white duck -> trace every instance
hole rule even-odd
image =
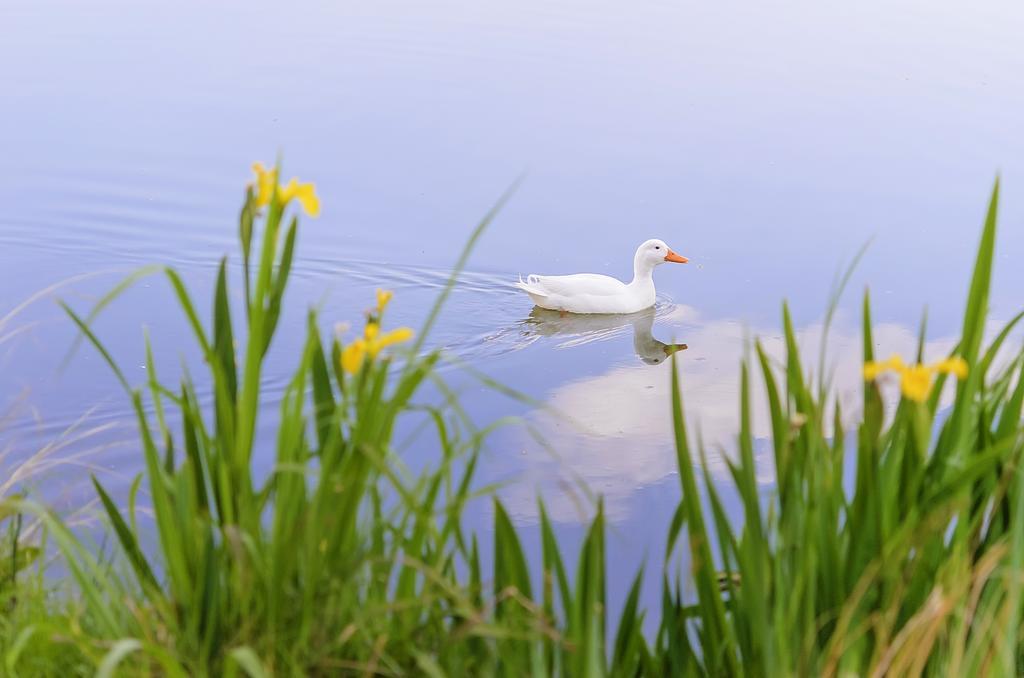
[[[524,282],[521,278],[514,286],[525,291],[537,306],[547,309],[580,314],[630,314],[655,305],[656,293],[652,275],[655,267],[666,262],[687,263],[688,259],[675,253],[660,239],[651,239],[640,245],[634,257],[634,278],[629,284],[609,276],[594,274],[580,274],[557,276],[543,276],[530,274]]]

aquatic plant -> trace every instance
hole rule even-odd
[[[1021,671],[1021,566],[1024,562],[1024,475],[1019,464],[1024,443],[1020,414],[1024,397],[1024,354],[1018,348],[1009,359],[996,360],[1022,315],[1016,316],[983,348],[996,229],[998,183],[988,209],[966,306],[960,341],[950,358],[929,366],[922,365],[924,328],[915,364],[907,367],[901,359],[874,362],[869,295],[863,302],[863,347],[865,366],[863,417],[854,437],[844,432],[838,404],[831,411],[804,371],[787,309],[782,315],[788,353],[780,374],[758,344],[755,358],[769,397],[776,485],[767,502],[757,487],[751,430],[750,367],[742,369],[739,456],[729,467],[744,509],[741,523],[733,525],[725,516],[718,488],[705,473],[706,507],[701,501],[694,466],[704,454],[688,440],[678,382],[673,382],[676,439],[683,498],[670,540],[685,526],[697,601],[685,599],[682,587],[666,585],[660,632],[650,652],[660,670],[684,673],[763,675],[1010,675]],[[901,373],[902,399],[888,424],[876,377],[887,368]],[[958,377],[953,404],[940,413],[940,393],[950,372]],[[843,481],[847,471],[854,475],[850,490]]]
[[[474,468],[490,428],[476,429],[434,368],[440,356],[422,349],[447,289],[399,364],[391,352],[414,337],[410,329],[382,329],[389,293],[381,291],[359,338],[323,342],[315,311],[308,314],[306,341],[279,407],[274,467],[264,479],[252,475],[256,420],[268,415],[260,397],[262,364],[277,328],[298,232],[296,216],[284,226],[290,200],[316,191],[277,183],[278,170],[259,167],[239,217],[245,312],[230,305],[226,259],[219,268],[209,329],[204,325],[181,276],[164,269],[204,357],[214,397],[205,403],[188,374],[172,389],[151,370],[144,389],[132,388],[85,318],[67,311],[112,367],[135,405],[153,523],[136,516],[136,484],[125,509],[118,507],[100,482],[95,485],[124,558],[108,568],[49,511],[23,500],[8,505],[39,515],[64,554],[82,608],[74,623],[54,633],[55,622],[24,633],[51,648],[74,645],[79,669],[146,675],[566,675],[570,676],[1010,674],[1023,669],[1020,630],[1024,557],[1024,475],[1019,464],[1024,441],[1024,352],[1008,350],[1018,315],[983,347],[996,228],[997,184],[984,225],[958,346],[943,362],[923,364],[923,327],[918,357],[875,362],[869,297],[863,299],[864,394],[862,423],[849,433],[822,379],[815,385],[804,369],[788,310],[783,307],[786,360],[776,365],[758,344],[741,373],[737,451],[729,466],[743,516],[732,522],[687,425],[674,355],[671,400],[682,498],[668,530],[658,631],[645,636],[639,571],[614,625],[607,618],[604,517],[599,503],[571,575],[551,522],[540,504],[541,573],[531,572],[517,531],[499,500],[494,500],[494,569],[485,576],[477,540],[460,526],[464,507],[490,492],[473,488]],[[413,407],[413,397],[429,378],[443,396],[441,405],[424,406],[441,450],[436,464],[413,474],[390,444],[397,419]],[[775,487],[759,487],[752,432],[751,374],[760,371],[769,406]],[[890,413],[877,380],[887,369],[900,374],[902,398]],[[29,660],[17,643],[3,657],[12,673]],[[477,227],[452,276],[499,208],[501,201]],[[940,396],[950,376],[956,377],[953,404],[940,410]]]
[[[246,191],[239,227],[245,300],[243,313],[231,308],[226,259],[221,261],[214,293],[212,325],[205,328],[183,278],[171,268],[163,269],[200,349],[213,391],[212,403],[204,403],[188,373],[176,388],[163,383],[153,367],[153,347],[147,339],[148,383],[135,389],[90,327],[93,317],[137,278],[117,287],[87,318],[65,309],[117,376],[135,406],[153,521],[149,523],[136,516],[137,484],[122,510],[98,480],[93,481],[129,568],[108,570],[47,511],[34,507],[59,538],[94,624],[90,634],[76,635],[101,670],[159,671],[168,675],[219,675],[241,669],[249,673],[398,672],[437,664],[476,672],[493,660],[478,644],[497,633],[478,590],[459,584],[455,562],[477,562],[476,546],[462,535],[459,512],[474,493],[469,480],[486,431],[447,418],[453,408],[430,410],[442,446],[440,464],[417,475],[404,467],[390,446],[396,418],[410,408],[410,399],[433,370],[439,354],[409,352],[399,367],[387,350],[413,337],[409,328],[381,329],[390,293],[381,290],[361,336],[344,345],[337,336],[324,345],[315,311],[309,312],[306,343],[280,405],[274,467],[266,478],[255,478],[252,469],[257,419],[262,415],[260,375],[278,324],[298,233],[298,217],[287,218],[292,197],[307,213],[319,211],[312,184],[278,184],[278,169],[255,165],[256,180]],[[241,355],[236,355],[236,320],[244,317]],[[252,245],[257,233],[263,233],[258,251]],[[440,299],[420,338],[435,318]]]

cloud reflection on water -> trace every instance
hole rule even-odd
[[[629,516],[639,489],[657,483],[676,472],[670,404],[670,368],[666,365],[640,366],[632,363],[615,365],[603,373],[561,384],[546,395],[546,408],[535,409],[527,417],[558,458],[525,437],[521,444],[528,452],[524,481],[508,488],[502,495],[520,520],[531,523],[536,517],[536,493],[540,491],[553,519],[564,522],[580,522],[591,510],[580,485],[603,497],[610,521],[624,522]],[[660,319],[665,325],[684,326],[689,350],[679,354],[680,382],[692,438],[700,437],[706,447],[710,473],[729,483],[724,455],[729,454],[738,428],[740,367],[751,346],[751,337],[757,337],[770,357],[781,364],[785,354],[784,336],[774,328],[749,328],[730,318],[701,322],[698,313],[690,307],[677,306]],[[860,416],[862,375],[862,342],[858,326],[840,319],[828,335],[827,374],[843,413],[844,427],[855,425]],[[768,487],[775,481],[769,448],[770,422],[758,368],[752,371],[753,432],[761,485]],[[916,352],[917,338],[912,329],[896,324],[880,324],[874,328],[875,352],[883,357],[895,352],[910,357]],[[819,321],[796,331],[806,368],[816,364],[825,329]],[[632,321],[636,349],[642,359],[646,350],[663,344],[651,336],[652,315]],[[929,361],[947,355],[956,343],[951,336],[927,342],[924,355]],[[896,387],[892,383],[882,386],[891,394]],[[590,320],[571,321],[582,327]]]

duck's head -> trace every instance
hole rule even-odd
[[[687,263],[688,259],[676,253],[663,241],[659,239],[650,239],[641,244],[638,249],[635,256],[635,264],[637,268],[650,268],[667,262],[678,263]]]
[[[651,365],[659,364],[675,353],[686,350],[689,347],[685,344],[664,344],[655,340],[655,345],[649,350],[642,354],[637,353],[642,362]]]

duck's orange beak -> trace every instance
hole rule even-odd
[[[663,347],[663,351],[668,355],[672,355],[677,352],[687,350],[689,346],[686,344],[668,344]]]
[[[664,260],[669,262],[680,263],[688,263],[688,258],[681,256],[670,249],[669,249],[667,254],[665,255]]]

